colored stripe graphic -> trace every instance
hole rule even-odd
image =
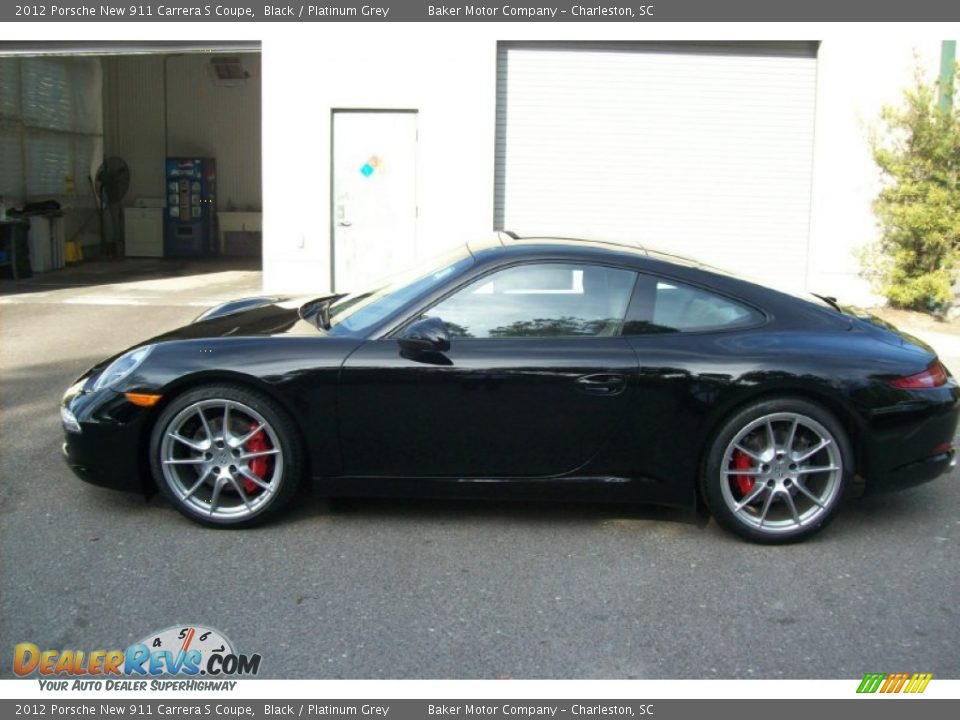
[[[900,689],[907,679],[907,673],[891,673],[882,687],[881,688],[880,693],[895,693],[900,691]]]
[[[881,673],[866,673],[857,690],[856,693],[883,693],[887,694],[896,693],[923,693],[932,678],[932,673],[891,673],[887,674]]]
[[[877,691],[886,675],[882,673],[866,673],[856,692],[859,693],[873,693]]]
[[[932,673],[914,673],[904,692],[909,693],[922,693],[932,678]]]

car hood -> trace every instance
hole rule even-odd
[[[194,322],[158,336],[146,342],[153,343],[166,341],[226,337],[243,337],[288,334],[322,336],[327,334],[314,323],[312,314],[300,312],[302,307],[313,309],[322,298],[308,297],[272,296],[236,300],[210,309],[199,316]]]
[[[138,347],[179,341],[285,335],[292,336],[329,337],[329,333],[316,325],[314,318],[318,307],[324,300],[334,296],[327,295],[320,297],[265,296],[231,301],[207,310],[191,323],[145,340],[97,363],[81,375],[77,382],[90,380],[116,359]]]

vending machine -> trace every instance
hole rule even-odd
[[[213,158],[166,158],[166,181],[167,205],[164,224],[164,255],[168,257],[200,257],[215,254],[216,184],[216,164]]]

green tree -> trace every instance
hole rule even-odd
[[[882,230],[879,244],[880,262],[875,264],[881,292],[894,306],[940,312],[953,301],[952,285],[955,265],[960,257],[960,116],[955,103],[941,105],[939,83],[927,83],[918,69],[914,86],[905,91],[903,105],[884,107],[881,114],[884,133],[872,136],[872,155],[883,174],[884,186],[873,205]]]

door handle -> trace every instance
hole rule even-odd
[[[603,373],[583,376],[576,379],[575,383],[580,391],[588,394],[603,395],[616,395],[620,393],[625,389],[627,384],[626,377],[618,374]]]

